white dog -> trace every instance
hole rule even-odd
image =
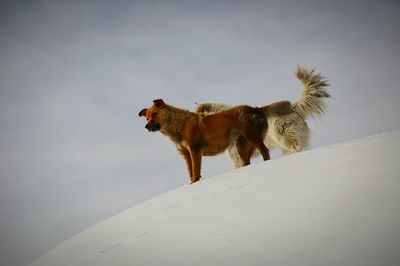
[[[297,101],[292,103],[291,110],[291,114],[283,116],[275,116],[267,118],[269,127],[264,142],[267,147],[271,150],[277,148],[281,148],[284,154],[300,152],[308,148],[310,135],[310,130],[305,120],[310,117],[319,118],[323,115],[326,109],[324,98],[331,97],[327,92],[328,83],[326,78],[314,70],[308,70],[302,67],[298,66],[296,70],[296,77],[303,83],[304,87],[303,93]],[[248,152],[253,156],[259,154],[253,146],[243,137],[239,137],[236,142],[229,147],[227,152],[235,168],[238,168],[250,164],[250,161],[244,162],[239,155],[237,149],[238,145],[244,146],[248,147]],[[196,112],[210,114],[229,109],[231,105],[212,102],[198,104],[195,110]]]

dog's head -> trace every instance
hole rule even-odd
[[[153,132],[161,130],[162,125],[168,115],[168,110],[167,110],[165,102],[161,99],[155,99],[157,100],[153,100],[153,104],[151,107],[142,109],[139,113],[139,116],[143,116],[147,119],[147,123],[145,127],[149,132]]]

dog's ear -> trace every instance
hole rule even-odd
[[[142,116],[146,116],[147,108],[145,108],[141,110],[138,115],[141,117]]]
[[[154,105],[158,108],[166,107],[164,106],[166,105],[162,99],[156,99],[154,100],[153,101]]]

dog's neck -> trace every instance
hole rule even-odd
[[[166,122],[167,126],[162,126],[160,130],[162,134],[169,136],[174,142],[180,142],[182,137],[182,129],[183,125],[188,117],[190,117],[192,113],[190,111],[183,109],[178,108],[168,105],[165,107],[168,108],[168,109],[171,114]]]

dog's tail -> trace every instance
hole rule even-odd
[[[292,105],[290,101],[279,101],[281,102],[276,102],[266,106],[260,108],[263,110],[263,111],[266,117],[273,116],[282,116],[290,114],[291,112]]]
[[[319,73],[315,72],[315,69],[309,70],[297,65],[296,74],[297,78],[303,83],[304,87],[303,93],[300,97],[296,102],[292,103],[292,110],[301,116],[305,118],[310,116],[314,118],[319,118],[323,115],[326,110],[326,105],[323,99],[331,96],[327,93],[327,88],[329,85],[326,78]]]

